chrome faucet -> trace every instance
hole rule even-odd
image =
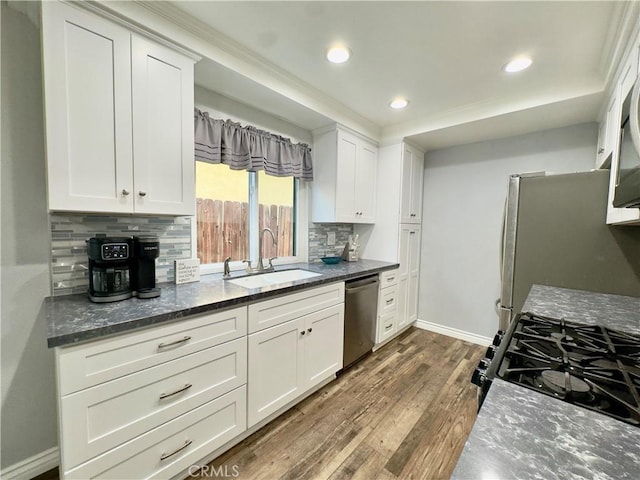
[[[223,272],[223,278],[229,278],[230,276],[230,268],[229,263],[231,259],[231,257],[227,257],[224,261]]]
[[[276,238],[273,232],[270,228],[265,228],[260,232],[259,239],[260,243],[259,244],[259,257],[258,261],[257,270],[259,272],[269,271],[273,271],[274,269],[272,262],[276,257],[269,258],[269,266],[265,268],[263,264],[263,234],[266,232],[270,233],[273,241],[273,247],[277,246]]]

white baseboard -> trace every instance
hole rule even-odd
[[[58,466],[59,464],[59,450],[57,446],[35,455],[20,462],[6,468],[0,472],[0,477],[4,480],[18,480],[31,479],[36,476],[40,475]]]
[[[489,346],[492,342],[492,338],[482,336],[472,333],[449,327],[418,319],[415,323],[415,327],[456,338],[476,344],[484,346]]]

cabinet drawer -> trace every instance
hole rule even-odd
[[[130,441],[72,470],[67,470],[65,477],[77,479],[170,478],[182,473],[185,478],[188,474],[187,469],[246,430],[246,387],[242,386],[225,395],[205,404]]]
[[[253,304],[248,306],[249,326],[249,333],[253,333],[317,311],[344,302],[344,281],[320,287],[303,290],[299,292]]]
[[[141,331],[76,346],[56,348],[59,377],[59,394],[64,395],[114,379],[231,340],[244,336],[247,328],[247,310],[245,306],[235,309],[190,317],[167,325],[150,328]]]
[[[217,346],[78,392],[62,397],[60,409],[65,420],[62,426],[64,464],[67,468],[75,466],[162,424],[245,383],[247,371],[247,348],[246,337]]]
[[[395,286],[385,288],[381,289],[378,301],[378,314],[383,315],[395,312],[397,307],[398,288],[396,284]]]
[[[381,343],[387,339],[393,336],[397,330],[397,324],[396,320],[397,316],[396,311],[388,314],[379,316],[378,318],[378,322],[377,343]]]
[[[380,288],[382,289],[390,286],[397,285],[398,281],[398,277],[399,269],[395,269],[393,270],[385,271],[379,274],[380,278]]]

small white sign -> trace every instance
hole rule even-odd
[[[200,280],[200,261],[197,257],[193,259],[184,259],[175,261],[175,283],[178,284],[196,282]]]

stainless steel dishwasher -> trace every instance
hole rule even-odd
[[[344,330],[344,342],[343,363],[345,368],[354,363],[366,354],[370,352],[375,342],[375,332],[377,315],[378,289],[379,281],[377,275],[367,277],[345,282],[345,307]]]

